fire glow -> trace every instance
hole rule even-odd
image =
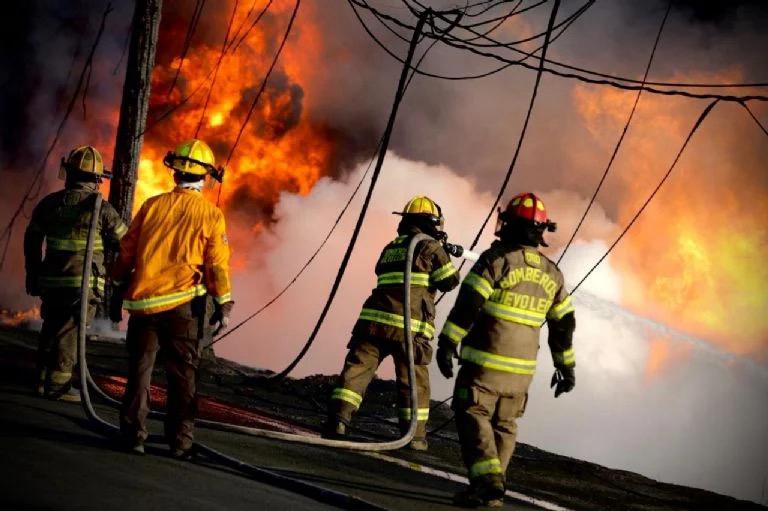
[[[168,94],[180,61],[178,43],[184,36],[185,20],[172,21],[162,26],[156,67],[153,71],[149,121],[180,103],[195,90],[199,91],[160,125],[147,134],[142,152],[135,200],[137,208],[147,198],[169,190],[173,185],[171,173],[162,163],[163,156],[181,141],[198,136],[213,148],[218,164],[224,164],[276,51],[291,12],[292,4],[288,2],[272,2],[265,16],[251,31],[247,30],[267,2],[220,2],[206,15],[209,32],[216,33],[193,43],[183,63],[177,86]],[[306,195],[318,179],[328,173],[334,142],[324,130],[307,119],[304,109],[311,97],[301,70],[320,39],[308,19],[302,18],[303,22],[296,25],[227,167],[221,194],[221,205],[224,209],[244,208],[252,222],[249,229],[258,232],[269,218],[272,209],[282,191]],[[208,102],[205,106],[214,70],[221,54],[222,42],[233,8],[236,8],[229,41],[244,37],[241,44],[232,44],[224,54]],[[215,200],[219,190],[207,193]]]
[[[739,108],[721,106],[693,138],[670,179],[613,255],[612,260],[623,276],[623,304],[643,315],[706,339],[732,353],[760,358],[768,347],[768,317],[764,314],[768,269],[762,262],[768,246],[768,232],[763,224],[768,212],[765,190],[759,186],[748,186],[751,176],[760,176],[763,163],[740,150],[748,141],[754,126]],[[671,162],[702,106],[645,95],[641,99],[632,126],[619,154],[610,183],[622,192],[622,200],[616,205],[619,226],[626,225]],[[597,140],[615,140],[628,114],[635,94],[604,89],[577,87],[574,97],[578,109]],[[647,373],[654,374],[666,367],[671,354],[663,340],[653,340]],[[710,79],[726,81],[735,78],[718,76]]]

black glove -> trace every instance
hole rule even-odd
[[[231,312],[234,302],[232,301],[222,304],[220,304],[214,301],[214,311],[209,321],[209,325],[215,325],[213,333],[214,337],[225,331],[228,325]]]
[[[451,341],[441,337],[438,346],[436,357],[438,367],[442,375],[447,378],[453,378],[453,358],[459,358],[456,349],[456,345]]]
[[[574,367],[562,367],[556,369],[552,377],[550,387],[555,387],[555,398],[564,393],[570,392],[575,386],[575,371]]]
[[[26,273],[26,293],[31,296],[40,296],[41,292],[39,287],[38,278],[36,274]]]

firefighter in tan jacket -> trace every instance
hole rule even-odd
[[[221,181],[223,170],[214,168],[214,154],[204,142],[194,139],[183,143],[165,157],[164,163],[174,171],[176,189],[147,200],[142,206],[121,242],[119,257],[112,271],[112,279],[124,289],[122,306],[130,313],[127,335],[129,358],[129,374],[121,412],[121,429],[128,448],[139,454],[144,452],[143,444],[148,435],[146,422],[150,403],[150,382],[156,355],[159,349],[165,365],[167,380],[167,414],[165,422],[165,435],[174,457],[184,459],[191,457],[196,404],[196,377],[202,348],[201,342],[209,325],[216,325],[216,333],[225,328],[233,305],[229,272],[229,250],[223,213],[203,198],[201,191],[207,174]],[[208,310],[206,295],[213,296],[213,311]],[[120,320],[120,307],[112,311],[112,320]]]
[[[555,224],[548,220],[543,202],[531,192],[513,197],[505,211],[499,213],[498,238],[483,254],[464,280],[459,294],[439,337],[437,360],[441,372],[448,378],[453,376],[453,357],[460,357],[461,365],[455,385],[453,403],[463,459],[468,471],[470,486],[455,496],[455,504],[469,507],[502,505],[506,470],[515,448],[517,427],[515,420],[523,415],[528,397],[528,388],[536,369],[540,327],[547,321],[549,330],[549,344],[556,370],[552,380],[556,397],[573,389],[575,382],[572,338],[575,327],[574,309],[559,268],[538,250],[538,245],[544,245],[543,234],[545,230],[555,231]]]
[[[432,357],[432,348],[428,342],[434,337],[435,297],[436,290],[447,292],[459,285],[459,276],[440,240],[444,240],[443,224],[444,220],[439,206],[426,196],[417,196],[408,202],[403,210],[397,237],[384,248],[376,265],[377,286],[364,304],[348,345],[349,350],[336,388],[331,395],[326,436],[333,437],[344,436],[353,414],[360,406],[367,387],[382,360],[390,354],[393,358],[396,371],[400,428],[407,432],[412,414],[408,381],[408,367],[403,326],[405,261],[411,238],[418,233],[428,234],[436,239],[420,242],[415,249],[412,266],[411,293],[411,322],[418,403],[418,427],[410,447],[416,450],[426,450],[426,423],[428,419],[430,392],[428,366]]]

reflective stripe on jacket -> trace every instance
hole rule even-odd
[[[25,234],[24,247],[26,272],[43,289],[80,288],[87,241],[98,188],[94,183],[69,183],[66,188],[46,196],[35,208]],[[101,207],[97,224],[97,231],[94,241],[94,251],[91,283],[94,290],[100,292],[104,290],[104,247],[108,244],[116,248],[127,228],[115,209],[106,200]],[[43,258],[43,245],[46,249]]]
[[[377,286],[365,302],[353,330],[353,335],[364,337],[370,336],[402,342],[404,337],[404,292],[405,264],[408,247],[413,236],[419,232],[415,227],[406,234],[402,234],[385,246],[376,265]],[[436,290],[448,291],[458,286],[460,280],[456,269],[439,241],[431,239],[419,243],[414,252],[411,274],[411,329],[414,336],[430,340],[434,335],[434,298]]]
[[[464,280],[458,297],[441,332],[441,338],[455,344],[462,343],[461,358],[464,362],[484,369],[517,375],[528,379],[535,372],[540,328],[548,319],[550,326],[557,326],[567,316],[574,313],[572,301],[565,288],[562,274],[555,264],[533,247],[508,245],[497,240],[481,257]],[[555,366],[571,366],[575,364],[572,342],[572,328],[550,328],[549,342]]]
[[[206,201],[200,192],[178,188],[173,191],[148,199],[137,213],[121,243],[119,258],[112,272],[113,280],[120,282],[130,281],[123,302],[124,307],[133,313],[151,314],[169,310],[208,292],[219,304],[232,301],[229,267],[230,252],[226,235],[224,216],[218,208]]]

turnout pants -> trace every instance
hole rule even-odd
[[[457,376],[452,407],[455,412],[456,424],[464,463],[467,468],[470,482],[480,479],[499,477],[506,480],[506,471],[515,448],[517,432],[516,419],[523,415],[527,401],[527,387],[530,380],[514,382],[519,377],[490,370],[482,370],[471,364],[465,364],[461,368]]]
[[[68,391],[71,386],[73,371],[77,355],[77,340],[79,317],[79,292],[68,289],[59,292],[45,293],[41,307],[41,316],[43,323],[39,337],[37,361],[38,387],[42,386],[46,395],[56,396]],[[87,323],[91,322],[95,314],[95,306],[92,302],[88,309]]]
[[[201,352],[201,342],[205,329],[205,297],[184,304],[170,310],[150,315],[132,315],[129,320],[126,342],[129,356],[128,380],[122,406],[120,421],[122,434],[128,442],[143,441],[148,437],[147,416],[150,410],[150,387],[153,368],[158,351],[165,367],[167,383],[167,397],[165,427],[165,436],[171,448],[187,450],[192,447],[194,423],[197,410],[196,393],[197,374]]]
[[[411,418],[410,388],[408,382],[408,362],[404,343],[390,340],[377,338],[359,339],[353,338],[348,345],[349,349],[342,372],[339,377],[337,388],[332,392],[329,409],[329,416],[345,423],[349,424],[353,415],[359,408],[366,390],[382,361],[390,354],[393,358],[396,375],[398,409],[398,415],[401,431],[407,431]],[[430,386],[428,368],[432,353],[431,347],[427,341],[414,341],[415,382],[418,398],[418,427],[414,438],[422,439],[426,437],[426,428],[429,412]]]

